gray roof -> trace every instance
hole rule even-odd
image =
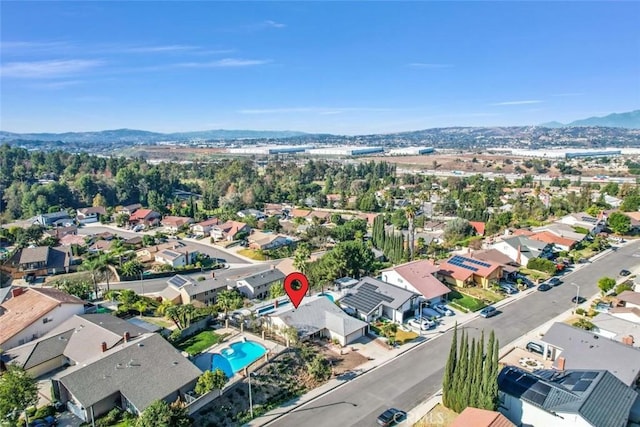
[[[268,316],[281,318],[284,323],[297,329],[300,336],[307,336],[321,330],[326,329],[345,337],[367,326],[367,323],[348,315],[328,299],[324,296],[317,296],[305,300],[297,309],[287,306],[281,307]]]
[[[511,246],[516,249],[520,246],[522,252],[524,253],[529,252],[538,253],[544,249],[548,244],[548,243],[543,242],[529,238],[525,236],[514,236],[503,239],[503,241]]]
[[[640,346],[640,324],[613,316],[607,313],[600,313],[591,320],[597,329],[593,329],[595,333],[602,334],[607,332],[610,333],[615,334],[613,338],[617,341],[622,341],[623,337],[632,336],[634,339],[634,346]]]
[[[389,307],[393,309],[398,309],[408,300],[419,296],[412,292],[370,277],[365,277],[349,291],[349,294],[340,300],[341,304],[351,307],[367,314],[372,312],[381,304]]]
[[[142,411],[154,401],[165,398],[177,390],[195,382],[202,372],[162,337],[157,334],[150,334],[129,342],[125,347],[81,368],[60,376],[59,380],[64,386],[86,409],[118,392],[134,405],[138,411]]]
[[[33,263],[38,262],[48,262],[49,252],[49,246],[41,246],[32,248],[28,247],[22,249],[19,262],[21,264]]]
[[[26,369],[32,368],[62,355],[73,333],[73,330],[60,333],[35,341],[30,342],[22,346],[16,347],[5,352],[5,355],[12,364],[16,364]]]
[[[221,278],[213,277],[202,281],[198,281],[186,276],[176,275],[171,278],[167,281],[171,289],[180,290],[184,289],[190,297],[208,291],[212,291],[223,288],[227,289],[227,281]],[[172,298],[170,290],[166,297],[171,300]]]
[[[56,219],[63,219],[70,218],[68,212],[66,211],[60,211],[56,212],[43,214],[40,214],[41,217],[47,219],[51,220]]]
[[[532,374],[516,367],[508,366],[503,368],[498,377],[498,384],[499,390],[543,409],[551,413],[573,413],[581,415],[590,425],[598,427],[615,427],[626,426],[631,409],[638,397],[637,393],[614,376],[610,372],[602,370],[576,370],[560,372],[553,370],[541,370]]]
[[[566,370],[581,369],[607,370],[617,377],[626,385],[633,385],[640,374],[640,349],[635,348],[600,336],[592,332],[573,327],[564,323],[555,322],[541,339],[545,342],[562,350],[560,355],[565,359],[564,365]],[[557,357],[553,367],[559,365]]]
[[[12,286],[7,286],[9,287],[1,288],[0,289],[0,304],[1,304],[10,298],[11,298],[12,294],[11,292],[12,288]]]
[[[247,282],[251,287],[255,289],[261,286],[265,285],[281,280],[285,278],[284,274],[279,270],[275,268],[271,268],[271,269],[260,272],[238,279]]]

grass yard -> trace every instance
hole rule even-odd
[[[226,336],[217,334],[213,331],[209,330],[205,330],[181,342],[176,346],[179,350],[187,352],[190,355],[195,355],[205,350],[215,344],[222,342]]]
[[[441,404],[438,404],[421,419],[412,426],[415,427],[447,427],[452,424],[455,419],[458,415],[457,413],[445,407]]]
[[[237,252],[237,253],[248,258],[259,261],[263,261],[267,260],[267,257],[261,251],[257,251],[252,249],[243,249],[238,251]]]
[[[469,311],[475,312],[487,306],[484,302],[469,295],[461,293],[457,290],[452,290],[448,295],[449,300],[455,305],[463,308]]]
[[[536,270],[528,269],[524,267],[523,267],[518,271],[522,274],[523,274],[533,281],[535,282],[538,280],[543,280],[543,281],[548,279],[552,276],[549,273]]]
[[[403,344],[412,341],[419,336],[418,335],[418,334],[412,331],[406,331],[399,329],[396,333],[394,339],[400,343]]]
[[[472,288],[465,288],[465,293],[466,293],[473,297],[484,301],[488,301],[492,304],[504,300],[505,296],[488,289],[478,288],[470,287]]]
[[[170,321],[163,317],[162,317],[141,316],[140,319],[147,322],[157,326],[169,329],[171,329],[176,325],[171,321]]]

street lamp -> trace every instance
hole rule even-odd
[[[579,293],[580,291],[580,286],[575,283],[572,282],[571,285],[575,286],[577,288],[575,300],[575,303],[574,314],[576,310],[577,311],[579,299],[580,299]]]

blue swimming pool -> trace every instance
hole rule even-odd
[[[212,361],[212,370],[221,369],[230,379],[236,373],[257,360],[267,352],[266,348],[256,342],[249,341],[237,342],[232,344],[228,347],[221,350],[220,353],[214,353]]]
[[[326,293],[322,293],[318,295],[324,296],[330,300],[330,301],[335,302],[335,299],[333,295]]]

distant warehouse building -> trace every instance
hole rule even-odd
[[[621,150],[594,150],[592,151],[570,151],[565,154],[565,158],[570,159],[570,158],[587,157],[604,157],[617,156],[622,154]]]
[[[383,147],[374,147],[356,146],[354,147],[334,147],[316,148],[307,150],[307,154],[313,155],[336,156],[355,156],[379,153],[383,153],[384,151]]]
[[[228,148],[226,153],[233,154],[241,154],[254,155],[258,154],[263,155],[286,154],[300,153],[304,152],[310,148],[310,146],[242,146],[244,147],[232,148]]]
[[[392,156],[399,156],[420,155],[435,153],[435,149],[432,147],[405,147],[403,148],[393,149],[389,150],[388,154]]]
[[[603,150],[573,149],[531,150],[521,149],[511,149],[511,153],[515,156],[560,159],[585,158],[594,157],[602,157],[619,156],[623,152],[619,149]]]

